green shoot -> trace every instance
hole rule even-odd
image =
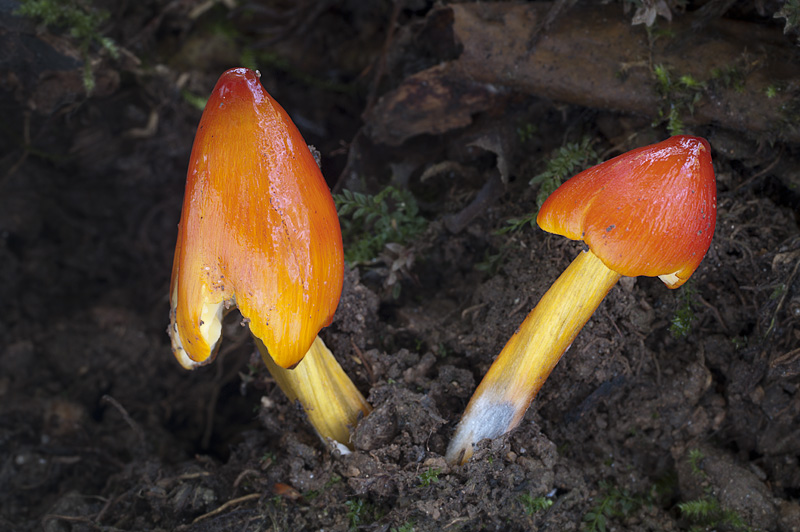
[[[349,530],[355,530],[363,524],[368,524],[373,521],[381,518],[383,512],[379,511],[376,507],[362,499],[352,499],[344,502],[348,509],[347,516],[349,523]]]
[[[750,531],[751,529],[744,521],[739,514],[732,510],[724,509],[717,498],[713,496],[712,488],[707,487],[705,496],[695,500],[678,503],[677,506],[681,512],[693,525],[690,530],[706,530],[721,527],[738,531]],[[699,479],[704,479],[708,476],[702,468],[702,462],[706,457],[699,448],[694,448],[689,450],[687,458],[692,474]]]
[[[551,193],[557,189],[564,181],[586,166],[597,162],[597,155],[592,146],[592,140],[588,137],[584,137],[580,143],[569,143],[554,151],[551,158],[548,162],[545,171],[537,175],[529,181],[530,185],[539,184],[540,188],[537,197],[537,204],[539,208]],[[536,215],[532,215],[534,222]]]
[[[722,527],[730,528],[737,531],[750,532],[752,529],[747,525],[739,514],[733,510],[723,508],[718,500],[711,495],[707,495],[702,498],[691,501],[679,503],[677,506],[681,512],[693,525],[691,530],[707,530]]]
[[[679,113],[678,107],[671,105],[670,110],[667,116],[667,128],[671,136],[672,135],[680,135],[684,133],[684,125]]]
[[[331,487],[339,483],[343,480],[341,476],[335,474],[331,476],[331,477],[324,485],[324,489],[326,489]]]
[[[503,263],[505,256],[507,253],[507,246],[503,246],[503,248],[497,253],[492,254],[489,250],[485,251],[484,256],[482,261],[474,265],[475,269],[486,274],[490,277],[496,275]]]
[[[389,532],[415,532],[414,524],[413,521],[409,521],[397,527],[392,527]]]
[[[571,177],[586,166],[597,163],[598,156],[592,146],[592,142],[589,137],[585,137],[578,143],[568,143],[554,151],[544,171],[531,179],[529,185],[539,184],[539,190],[537,194],[537,210],[520,218],[513,218],[506,221],[505,226],[495,231],[496,235],[519,231],[527,226],[534,227],[539,209],[549,195],[561,185],[563,181]],[[491,261],[486,263],[491,265]]]
[[[270,451],[266,451],[259,460],[261,465],[262,469],[266,469],[270,465],[275,462],[276,458],[276,454]]]
[[[533,515],[541,511],[547,510],[554,504],[554,500],[542,496],[534,498],[529,493],[524,493],[519,498],[524,510],[527,515]]]
[[[517,127],[517,133],[521,144],[524,144],[532,140],[538,129],[536,125],[529,122]]]
[[[782,283],[774,287],[769,297],[770,300],[775,301],[779,300],[783,295],[786,292],[787,288],[785,284]]]
[[[765,90],[765,95],[766,95],[768,99],[772,99],[776,97],[779,90],[775,85],[769,85]]]
[[[429,468],[418,476],[419,482],[420,480],[419,487],[425,487],[429,486],[433,483],[438,483],[439,479],[438,478],[440,471],[438,468]]]
[[[688,456],[688,460],[693,474],[700,477],[705,477],[706,475],[700,466],[700,464],[705,457],[703,453],[698,448],[694,448],[689,451]]]
[[[622,490],[605,482],[600,482],[600,488],[603,494],[598,503],[585,514],[583,518],[582,530],[589,532],[606,532],[609,519],[629,517],[646,504],[651,504],[650,499],[645,496],[632,494],[627,490]]]
[[[653,74],[655,78],[657,86],[657,90],[662,97],[668,96],[672,89],[672,84],[668,68],[661,64],[653,66]]]
[[[340,482],[341,482],[342,478],[338,475],[334,475],[326,482],[321,490],[310,490],[304,493],[303,494],[303,498],[310,501],[320,496],[324,491]]]
[[[389,186],[374,196],[346,190],[341,194],[333,195],[340,219],[345,246],[345,259],[349,264],[368,263],[376,259],[387,244],[394,243],[405,246],[423,232],[427,226],[427,221],[420,215],[417,203],[410,191],[402,190]]]
[[[197,110],[202,111],[205,109],[206,104],[208,100],[208,96],[199,96],[186,89],[181,90],[181,95],[186,102]]]
[[[692,324],[695,319],[695,315],[692,306],[695,294],[695,290],[687,283],[678,293],[678,298],[677,307],[671,320],[670,331],[674,338],[684,338],[688,336],[691,331]]]
[[[95,44],[106,50],[114,58],[119,57],[119,51],[113,40],[102,35],[100,31],[100,26],[109,16],[108,12],[94,9],[82,2],[75,0],[22,0],[19,6],[12,14],[28,17],[49,28],[53,27],[66,29],[72,37],[76,40],[84,62],[84,86],[88,94],[94,89],[95,83],[89,56],[90,47]]]
[[[711,70],[711,80],[720,84],[725,88],[732,88],[737,92],[741,92],[744,90],[745,74],[742,69],[735,65],[730,65],[722,68],[715,68]]]
[[[687,111],[692,115],[695,106],[702,98],[708,87],[708,82],[698,80],[690,74],[679,75],[676,80],[668,66],[661,64],[653,66],[652,74],[655,81],[655,88],[662,101],[658,113],[659,119],[654,122],[654,126],[666,122],[667,128],[671,135],[683,134],[685,130],[682,115]]]
[[[512,218],[505,221],[506,225],[503,227],[493,232],[498,235],[518,231],[528,225],[535,228],[538,211],[537,212],[529,214],[521,218]]]
[[[348,507],[347,518],[350,524],[350,529],[353,530],[357,528],[361,523],[363,518],[365,503],[362,499],[354,499],[345,501],[345,505]]]
[[[686,74],[679,77],[679,84],[684,88],[694,90],[705,90],[706,84],[697,80],[689,74]]]

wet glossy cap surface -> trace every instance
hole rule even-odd
[[[218,320],[224,306],[237,305],[254,335],[261,339],[278,365],[291,368],[301,360],[322,327],[330,323],[340,297],[343,277],[343,260],[341,234],[335,206],[321,172],[300,133],[280,105],[264,90],[256,73],[240,67],[223,73],[207,104],[196,135],[191,156],[172,274],[171,294],[172,304],[170,332],[176,357],[186,368],[211,361],[219,340]]]
[[[543,230],[585,242],[607,267],[625,276],[659,276],[671,288],[677,288],[687,280],[700,264],[711,243],[716,223],[716,185],[709,144],[705,139],[689,136],[675,136],[662,142],[633,150],[582,172],[567,181],[545,200],[536,220]]]

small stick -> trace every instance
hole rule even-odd
[[[223,504],[219,507],[212,511],[197,517],[191,522],[194,524],[209,517],[220,514],[230,507],[247,501],[256,500],[261,497],[261,493],[253,493],[234,499],[230,500]]]
[[[368,374],[371,386],[375,384],[375,376],[371,365],[362,352],[351,337],[350,339],[351,345],[362,362]]]
[[[101,399],[101,403],[110,404],[117,409],[134,432],[139,440],[141,448],[144,449],[146,445],[146,441],[144,433],[140,426],[133,420],[127,411],[118,401],[108,394],[104,394]]]

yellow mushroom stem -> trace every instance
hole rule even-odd
[[[521,421],[530,404],[564,353],[607,294],[620,278],[620,274],[610,269],[591,251],[584,251],[578,256],[547,291],[534,309],[507,343],[484,377],[470,401],[447,450],[446,458],[449,463],[464,463],[473,455],[473,445],[484,439],[493,439],[515,428]]]
[[[371,407],[346,374],[321,338],[317,336],[311,347],[302,360],[292,369],[284,369],[276,364],[261,341],[255,338],[258,349],[269,371],[281,389],[291,401],[298,401],[306,413],[310,422],[326,444],[330,439],[351,449],[350,436],[350,429],[356,426],[360,412],[365,416],[370,413]]]

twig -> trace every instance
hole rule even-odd
[[[726,334],[731,335],[731,330],[723,319],[721,314],[717,308],[713,305],[707,301],[699,294],[696,297],[703,305],[710,309],[722,327]]]
[[[479,310],[488,305],[487,301],[465,308],[461,313],[461,318],[464,319],[469,315]]]
[[[261,493],[253,493],[234,499],[230,500],[214,510],[205,514],[199,516],[192,521],[192,524],[221,513],[232,506],[253,500],[257,500],[261,498]]]
[[[370,362],[366,358],[363,353],[351,337],[350,339],[351,345],[358,356],[362,362],[364,367],[367,372],[369,380],[371,385],[375,385],[375,376],[372,368]]]
[[[454,519],[448,523],[444,526],[444,530],[452,527],[456,525],[461,525],[461,524],[469,521],[469,517],[463,516],[465,517],[458,517]]]
[[[245,469],[238,475],[234,482],[232,486],[235,488],[237,488],[244,478],[249,475],[253,474],[258,475],[259,473],[257,470],[253,469]]]
[[[656,383],[659,390],[662,386],[662,381],[660,365],[658,361],[659,357],[665,355],[664,351],[663,346],[659,349],[659,355],[657,356],[652,350],[651,352],[656,371]]]
[[[213,387],[208,401],[206,422],[203,435],[201,442],[201,449],[209,449],[213,428],[214,414],[222,387],[232,378],[239,374],[240,366],[235,366],[226,374],[223,373],[224,367],[224,361],[227,355],[241,346],[248,339],[248,334],[240,334],[236,341],[222,350],[218,357],[217,364],[217,371],[213,383]]]
[[[108,511],[116,504],[126,495],[131,491],[128,491],[121,494],[114,498],[108,498],[99,513],[95,516],[94,521],[99,524],[105,516]]]
[[[765,338],[769,336],[773,330],[776,322],[777,316],[780,311],[781,310],[789,292],[791,292],[791,286],[798,271],[798,267],[800,267],[800,260],[798,260],[796,264],[785,285],[786,288],[774,312],[771,320],[770,325],[765,334]]]
[[[778,164],[781,159],[782,153],[782,148],[775,160],[764,169],[755,174],[737,186],[734,190],[734,192],[737,192],[744,187],[751,183],[755,180],[763,176],[769,172]]]
[[[612,325],[623,341],[624,343],[625,337],[613,318],[608,311],[604,308],[602,311],[606,317]]]
[[[182,474],[172,478],[171,480],[175,481],[179,481],[192,480],[211,476],[211,472],[207,471],[202,471],[198,472],[188,473]]]
[[[57,520],[88,525],[94,529],[101,530],[104,532],[123,532],[123,530],[112,526],[99,525],[87,517],[83,516],[74,516],[55,514],[46,514],[42,519],[42,524],[44,529],[44,523],[51,520]]]
[[[126,410],[118,401],[108,394],[104,394],[101,399],[101,403],[110,404],[116,408],[120,413],[136,435],[140,442],[140,447],[143,451],[146,447],[146,442],[145,435],[139,424],[134,421]]]
[[[770,367],[774,368],[781,364],[794,362],[800,355],[800,348],[797,348],[777,357],[769,363]]]
[[[515,307],[511,309],[507,315],[507,319],[513,316],[518,312],[528,303],[529,296],[530,295],[526,294],[525,295]]]

